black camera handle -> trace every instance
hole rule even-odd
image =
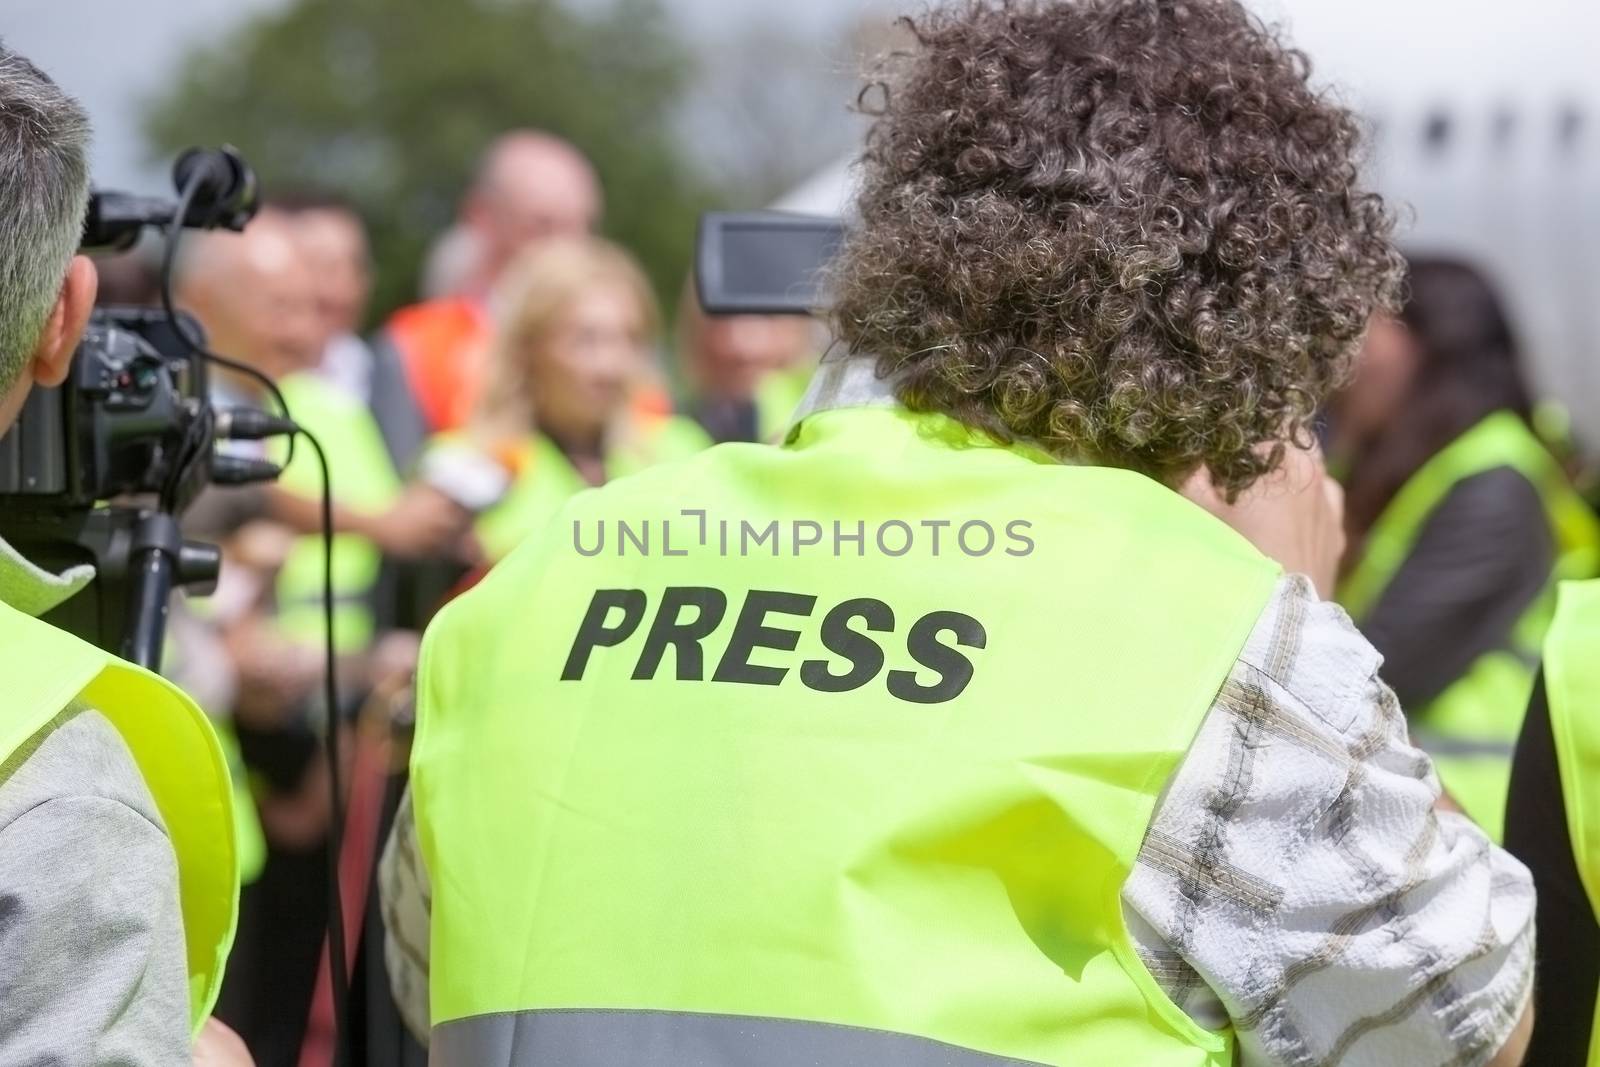
[[[213,545],[181,539],[173,515],[147,507],[119,505],[84,511],[29,508],[26,498],[7,498],[7,538],[24,557],[51,573],[91,564],[96,574],[92,586],[46,613],[44,620],[151,670],[159,670],[168,616],[166,596],[175,587],[202,594],[218,580],[221,551]]]
[[[208,546],[185,543],[177,519],[166,511],[151,511],[143,514],[134,527],[128,569],[129,591],[127,606],[127,622],[121,653],[122,658],[152,670],[159,669],[165,642],[165,633],[170,611],[170,596],[175,584],[182,585],[186,570],[215,568],[215,550]]]

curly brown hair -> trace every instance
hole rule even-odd
[[[1358,183],[1359,124],[1349,111],[1308,86],[1309,62],[1233,0],[969,0],[904,21],[920,46],[899,56],[899,69],[863,93],[863,108],[875,116],[861,168],[860,221],[834,268],[834,327],[851,352],[875,355],[909,408],[944,413],[1002,440],[1031,439],[1059,456],[1140,470],[1171,485],[1203,465],[1231,497],[1277,466],[1287,440],[1303,440],[1325,395],[1344,378],[1373,311],[1395,308],[1403,267],[1390,239],[1394,221],[1382,201]]]

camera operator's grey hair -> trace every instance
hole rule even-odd
[[[80,241],[89,188],[86,152],[90,121],[81,105],[26,59],[0,44],[0,390],[10,390],[32,352],[60,291],[68,265]]]

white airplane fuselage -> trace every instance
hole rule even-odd
[[[1513,4],[1462,0],[1252,0],[1263,17],[1284,27],[1293,43],[1311,57],[1316,82],[1333,86],[1373,124],[1372,180],[1401,212],[1400,240],[1408,252],[1456,255],[1476,263],[1497,282],[1506,298],[1536,392],[1566,404],[1589,451],[1600,451],[1600,7],[1591,0],[1526,0]]]

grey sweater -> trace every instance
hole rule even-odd
[[[188,998],[184,942],[175,854],[159,814],[132,757],[115,728],[95,710],[72,707],[0,765],[0,1064],[4,1067],[175,1067],[191,1063],[187,1028]]]

